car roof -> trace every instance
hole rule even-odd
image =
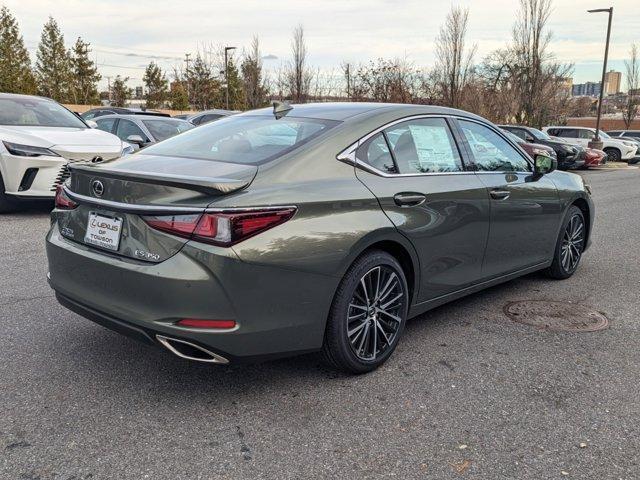
[[[14,98],[21,98],[23,99],[34,98],[46,101],[55,102],[53,99],[46,97],[34,95],[17,94],[13,93],[6,93],[0,92],[0,98],[5,98],[9,99]]]
[[[339,102],[326,102],[326,103],[292,104],[292,109],[286,114],[292,117],[314,118],[324,120],[347,121],[357,116],[359,120],[363,118],[377,115],[386,112],[396,111],[404,116],[427,114],[457,115],[487,121],[476,115],[465,111],[444,107],[425,105],[380,103]],[[273,115],[273,107],[243,112],[238,115]]]
[[[104,119],[126,119],[134,121],[139,120],[160,120],[180,122],[185,122],[185,120],[177,118],[160,116],[153,115],[133,114],[111,114],[107,115],[101,116],[94,120],[97,121]]]
[[[210,109],[208,110],[200,111],[195,113],[189,114],[189,117],[195,117],[208,114],[217,114],[221,115],[226,116],[234,114],[241,112],[236,110],[214,109]]]

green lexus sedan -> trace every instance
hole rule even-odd
[[[61,304],[94,322],[187,359],[220,364],[256,360],[319,351],[332,367],[361,374],[377,367],[389,358],[400,340],[407,319],[481,289],[542,269],[558,280],[573,275],[588,244],[595,213],[588,189],[577,175],[556,170],[555,160],[544,156],[529,157],[497,127],[474,114],[440,107],[396,104],[330,103],[289,106],[275,103],[274,107],[235,115],[173,137],[127,157],[92,165],[72,164],[70,178],[58,190],[47,242],[50,284]]]

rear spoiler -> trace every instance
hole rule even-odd
[[[68,168],[72,173],[76,172],[90,175],[94,175],[121,180],[156,184],[192,190],[209,195],[216,195],[227,194],[247,187],[253,180],[257,171],[256,167],[254,175],[247,179],[239,180],[238,179],[194,176],[179,175],[173,174],[158,174],[131,170],[98,168],[93,165],[78,163],[69,163]]]

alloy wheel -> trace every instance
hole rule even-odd
[[[574,214],[570,219],[566,227],[563,237],[561,248],[561,262],[563,269],[567,272],[571,272],[576,269],[581,257],[584,247],[585,232],[584,223],[582,216],[578,214]]]
[[[393,345],[403,321],[406,299],[406,292],[396,272],[390,267],[381,265],[373,268],[363,275],[355,289],[348,308],[347,329],[347,335],[352,350],[359,359],[367,361],[374,361]]]

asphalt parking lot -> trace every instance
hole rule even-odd
[[[45,280],[47,270],[43,239],[49,222],[46,206],[0,218],[0,379],[0,479],[59,480],[110,479],[327,478],[622,479],[640,479],[640,294],[640,169],[594,171],[582,174],[593,189],[597,213],[592,245],[575,277],[559,282],[534,274],[447,305],[411,321],[395,354],[378,372],[352,378],[324,368],[314,355],[255,365],[216,367],[191,363],[112,333],[58,306]],[[526,299],[569,301],[591,306],[607,315],[610,329],[591,333],[552,333],[510,321],[503,313],[505,303]]]

